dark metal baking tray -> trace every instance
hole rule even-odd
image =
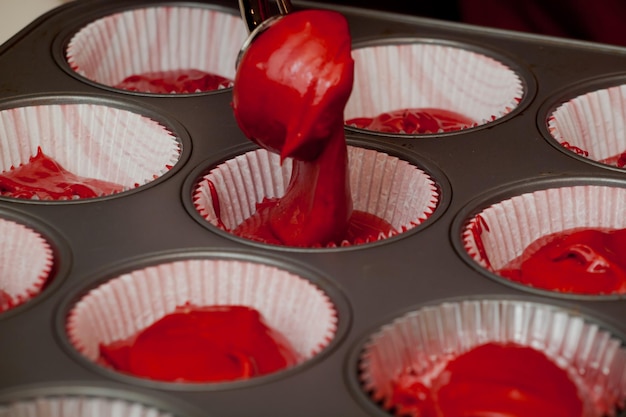
[[[460,252],[458,239],[462,220],[479,206],[499,196],[508,196],[557,184],[600,183],[626,187],[626,172],[582,159],[552,143],[544,126],[548,114],[557,104],[590,87],[620,84],[626,79],[626,48],[490,29],[423,18],[295,1],[297,8],[330,8],[342,12],[348,19],[355,44],[413,38],[456,45],[495,56],[521,74],[526,94],[515,111],[495,121],[460,133],[418,137],[387,137],[347,129],[348,144],[370,147],[417,161],[438,179],[442,198],[435,214],[419,228],[391,239],[363,246],[318,250],[280,248],[248,243],[207,227],[190,214],[190,180],[202,169],[252,146],[238,129],[230,108],[231,91],[172,97],[122,93],[90,83],[72,73],[64,62],[63,49],[74,32],[90,21],[116,11],[154,5],[200,5],[237,11],[237,2],[222,0],[186,2],[162,1],[94,0],[72,2],[43,15],[0,47],[0,109],[22,103],[55,102],[86,102],[111,104],[148,113],[177,131],[182,145],[181,160],[170,172],[153,182],[116,197],[60,204],[0,198],[0,215],[20,219],[42,231],[52,240],[58,262],[52,283],[38,298],[0,316],[0,401],[61,393],[113,396],[149,403],[180,416],[363,417],[388,415],[369,402],[358,386],[356,359],[363,340],[383,324],[409,310],[444,300],[499,298],[527,300],[551,304],[588,315],[621,339],[626,331],[626,302],[621,296],[608,299],[549,296],[505,284],[472,267]],[[329,293],[339,312],[339,326],[336,338],[320,356],[292,370],[255,381],[213,386],[188,387],[138,381],[101,370],[76,354],[65,339],[63,324],[69,306],[80,294],[109,277],[140,266],[197,255],[259,260],[305,274]]]

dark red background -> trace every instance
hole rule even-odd
[[[626,20],[626,0],[520,0],[516,1],[504,0],[329,0],[318,0],[324,3],[339,4],[389,11],[447,20],[464,22],[483,26],[514,30],[540,34],[626,46],[626,31],[624,27]]]

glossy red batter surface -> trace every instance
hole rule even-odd
[[[131,338],[100,346],[100,354],[103,361],[117,370],[140,377],[169,382],[222,382],[248,378],[269,374],[296,364],[299,358],[286,339],[277,332],[267,327],[258,311],[244,306],[221,306],[195,307],[185,306],[164,317]]]
[[[494,342],[479,346],[453,359],[431,380],[423,376],[419,377],[409,371],[402,374],[394,381],[394,391],[392,400],[402,415],[425,417],[581,417],[583,412],[583,405],[577,387],[564,370],[560,368],[542,353],[536,350],[511,343],[503,344]]]
[[[382,132],[389,133],[418,134],[422,134],[446,132],[452,132],[475,126],[476,122],[465,116],[459,113],[437,108],[417,108],[415,109],[402,109],[384,113],[372,118],[366,117],[347,120],[346,124],[350,126]]]
[[[544,236],[528,246],[520,257],[514,259],[497,272],[500,275],[514,281],[538,288],[562,292],[584,294],[603,294],[626,293],[626,229],[617,230],[578,228]]]
[[[211,91],[225,88],[232,87],[233,81],[227,78],[217,75],[194,69],[178,70],[162,71],[131,75],[114,87],[130,91],[165,94],[176,93],[191,93]]]
[[[109,182],[78,176],[66,170],[57,162],[42,152],[39,147],[37,154],[29,159],[28,163],[0,174],[0,194],[17,198],[48,200],[57,200],[79,198],[91,198],[116,193],[123,190],[123,186]]]
[[[345,238],[352,213],[352,202],[349,185],[347,153],[344,131],[343,111],[352,89],[354,64],[351,55],[351,40],[346,19],[340,14],[332,11],[308,10],[287,14],[258,37],[243,56],[237,71],[233,93],[233,110],[240,128],[247,137],[264,148],[280,154],[282,159],[293,157],[292,176],[284,196],[277,201],[267,204],[250,220],[239,231],[253,239],[277,241],[286,245],[309,247],[341,241]]]
[[[377,216],[361,211],[353,210],[348,222],[346,231],[340,240],[326,242],[326,244],[334,244],[338,246],[344,241],[354,244],[366,243],[377,240],[382,232],[385,236],[395,230],[392,225]],[[235,235],[268,244],[283,244],[283,241],[275,234],[270,226],[271,222],[271,218],[274,214],[275,206],[280,203],[280,199],[268,199],[257,206],[257,212],[230,232]]]

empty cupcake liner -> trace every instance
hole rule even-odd
[[[402,41],[395,44],[364,46],[353,49],[352,54],[355,62],[354,83],[352,94],[345,109],[345,119],[377,116],[383,113],[404,109],[435,108],[456,112],[470,118],[480,125],[493,121],[507,114],[517,107],[524,94],[524,88],[518,74],[505,64],[480,53],[448,45]]]
[[[21,224],[5,219],[0,219],[0,313],[22,304],[36,296],[41,292],[49,277],[53,263],[52,249],[46,240],[37,232]]]
[[[337,328],[337,314],[333,304],[323,291],[305,279],[274,266],[245,261],[225,259],[190,259],[159,264],[124,274],[104,283],[86,294],[72,308],[67,317],[66,330],[70,342],[80,353],[93,362],[99,362],[99,345],[129,338],[182,306],[189,305],[200,307],[222,305],[245,306],[257,309],[268,327],[282,334],[290,343],[302,361],[310,359],[324,349],[333,338]]]
[[[589,92],[574,98],[560,105],[549,115],[547,123],[549,132],[556,141],[567,149],[591,160],[622,168],[626,165],[626,157],[619,160],[622,155],[626,153],[626,133],[626,85],[618,85]]]
[[[433,179],[422,170],[406,161],[379,151],[352,146],[348,146],[349,174],[354,209],[375,215],[390,223],[395,230],[387,235],[381,234],[377,240],[385,239],[414,228],[432,215],[439,201],[439,191]],[[214,168],[198,182],[193,192],[193,201],[196,209],[205,220],[217,227],[227,230],[233,229],[255,213],[257,204],[268,198],[282,197],[291,177],[291,159],[286,159],[281,166],[279,155],[260,149],[233,158]],[[358,242],[343,241],[340,246],[349,246]]]
[[[490,342],[513,343],[540,351],[566,372],[579,389],[579,395],[584,404],[584,417],[613,416],[618,408],[623,407],[626,396],[626,352],[620,340],[579,314],[562,308],[530,302],[511,300],[474,300],[470,301],[446,302],[412,311],[384,326],[369,338],[360,355],[359,368],[362,387],[375,402],[399,415],[404,415],[392,402],[393,381],[403,372],[410,370],[419,377],[427,379],[444,367],[448,361],[476,347]]]
[[[570,229],[581,228],[598,228],[621,229],[626,227],[626,218],[622,215],[626,209],[626,188],[597,185],[577,185],[540,190],[519,195],[492,205],[482,210],[467,221],[462,234],[464,248],[473,260],[484,268],[492,272],[499,270],[512,260],[520,256],[531,243],[543,236]]]
[[[77,103],[73,104],[47,104],[12,108],[0,111],[0,173],[6,174],[13,169],[27,164],[40,150],[47,156],[55,160],[66,170],[77,176],[114,183],[127,190],[150,182],[167,172],[180,158],[180,146],[175,136],[157,121],[130,111],[104,105]]]
[[[36,397],[8,402],[4,404],[0,403],[0,417],[99,417],[103,416],[114,417],[176,417],[172,413],[160,410],[155,407],[127,400],[103,397],[94,397],[79,395],[42,395]]]
[[[106,16],[90,23],[78,31],[69,42],[66,52],[66,59],[74,71],[92,81],[112,87],[117,85],[129,76],[155,72],[194,69],[233,80],[235,75],[235,64],[238,53],[248,33],[239,15],[205,7],[162,6],[138,8]]]

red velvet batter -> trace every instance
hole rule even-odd
[[[349,220],[346,232],[341,240],[329,242],[339,246],[343,240],[356,244],[365,243],[377,240],[382,232],[387,235],[395,230],[392,225],[377,216],[361,211],[353,210]],[[270,221],[275,206],[280,203],[280,199],[267,199],[262,203],[257,205],[256,213],[230,232],[236,235],[268,244],[283,244],[280,238],[274,234],[270,225]],[[214,201],[214,206],[219,206]]]
[[[225,306],[195,307],[186,306],[178,308],[174,313],[167,315],[133,337],[107,345],[100,345],[101,360],[120,371],[141,377],[170,382],[216,382],[250,378],[271,373],[295,365],[298,361],[298,355],[279,333],[268,328],[264,323],[258,311],[244,306]]]
[[[131,75],[115,86],[117,88],[132,91],[167,94],[174,93],[191,93],[211,91],[225,88],[232,87],[233,81],[221,76],[194,69],[185,69],[183,70],[177,70],[150,72],[141,74]]]
[[[586,157],[590,154],[586,151],[582,149],[577,146],[573,145],[566,141],[562,142],[561,141],[561,145],[567,149],[579,155]]]
[[[456,131],[474,126],[476,122],[458,113],[442,109],[434,108],[418,108],[414,109],[402,109],[384,113],[372,118],[367,117],[363,118],[352,118],[345,123],[350,126],[382,132],[390,133],[421,134]]]
[[[1,313],[8,310],[13,307],[15,302],[11,296],[7,293],[1,289],[0,290],[0,313]]]
[[[625,168],[626,166],[626,152],[614,156],[600,161],[602,163],[609,165],[615,166],[619,168]]]
[[[511,343],[503,344],[493,342],[479,346],[452,360],[430,381],[423,377],[418,377],[410,371],[401,374],[394,382],[393,404],[412,416],[427,417],[576,417],[582,416],[583,406],[576,386],[566,373],[542,353],[536,350]]]
[[[626,293],[626,229],[616,230],[579,228],[545,236],[530,244],[521,256],[513,260],[496,273],[511,280],[538,288],[570,293],[587,294],[603,294]]]
[[[249,230],[270,229],[270,234],[286,245],[309,247],[340,241],[345,237],[352,211],[352,204],[348,174],[347,148],[344,134],[343,111],[352,89],[353,77],[353,61],[351,55],[351,40],[346,19],[336,11],[308,10],[287,14],[258,37],[243,56],[237,71],[233,93],[233,110],[239,126],[246,136],[264,148],[280,154],[282,159],[290,157],[294,158],[292,176],[284,197],[265,209],[266,213],[257,213],[255,221],[264,225]]]
[[[28,199],[35,198],[42,200],[54,200],[78,198],[91,198],[123,191],[123,186],[108,182],[79,176],[72,174],[51,158],[46,156],[39,147],[37,155],[30,158],[28,163],[0,174],[0,194],[11,197]]]
[[[620,168],[626,167],[626,151],[617,155],[600,160],[598,162]],[[561,143],[561,145],[575,153],[582,156],[587,157],[589,156],[589,152],[571,144],[566,141]]]

